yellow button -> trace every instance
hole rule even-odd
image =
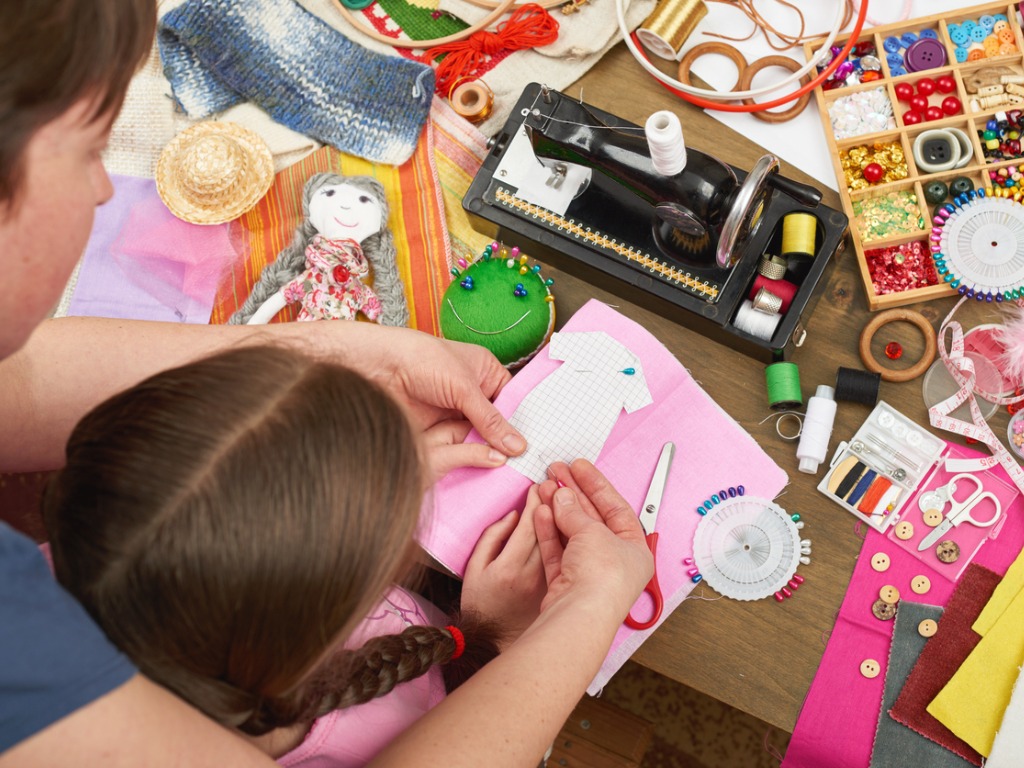
[[[920,622],[918,626],[918,631],[921,636],[926,637],[932,637],[937,631],[937,622],[931,619],[925,619]]]
[[[930,589],[930,582],[929,578],[923,575],[916,575],[911,581],[911,588],[913,592],[920,595],[927,593]]]
[[[943,515],[941,511],[935,508],[931,508],[923,512],[923,520],[926,525],[933,528],[939,525],[943,519]]]
[[[914,529],[913,524],[908,521],[902,521],[896,525],[895,534],[900,540],[908,540],[914,536]]]
[[[887,585],[882,587],[879,593],[880,599],[889,604],[896,604],[900,598],[900,593],[898,589],[891,585]]]
[[[871,561],[871,567],[878,572],[885,572],[890,566],[890,559],[888,555],[882,552],[878,552],[873,555]]]
[[[860,672],[865,678],[872,679],[878,676],[881,670],[879,662],[873,659],[865,659],[860,666]]]

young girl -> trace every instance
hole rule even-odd
[[[457,623],[443,621],[437,609],[394,585],[408,573],[416,557],[414,537],[426,479],[416,437],[400,407],[376,386],[350,370],[284,349],[247,347],[154,376],[99,406],[79,423],[67,446],[67,464],[48,488],[44,506],[56,575],[140,670],[222,724],[237,729],[284,765],[323,766],[362,765],[446,694],[438,667],[479,666],[495,653],[493,627],[466,616]],[[524,577],[525,597],[515,607],[530,618],[538,612],[544,586],[543,568],[537,559]],[[527,513],[505,547],[529,555],[536,544],[532,520]],[[481,569],[467,572],[467,596],[487,591],[469,583]],[[475,598],[480,610],[487,608],[487,595]]]

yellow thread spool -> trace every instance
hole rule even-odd
[[[786,256],[793,255],[814,256],[817,230],[817,219],[813,215],[805,213],[790,213],[783,218],[782,249],[782,255]]]
[[[652,53],[666,60],[677,60],[682,47],[697,25],[707,15],[708,10],[703,0],[660,0],[655,9],[637,31],[637,36],[645,47]]]

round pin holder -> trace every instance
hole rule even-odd
[[[712,507],[702,518],[695,533],[693,548],[695,565],[710,586],[724,596],[743,601],[758,600],[786,590],[801,561],[800,522],[772,501],[750,496],[737,496]]]

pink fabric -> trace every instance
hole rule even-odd
[[[290,768],[354,768],[370,762],[377,753],[445,697],[445,691],[441,671],[435,666],[426,675],[399,685],[389,694],[358,706],[332,712],[316,720],[302,744],[279,759],[277,763]],[[386,600],[358,628],[346,643],[346,647],[356,648],[372,637],[400,633],[410,624],[440,626],[444,618],[436,607],[421,598],[395,587],[388,594]]]
[[[630,504],[639,510],[663,444],[668,440],[676,443],[676,453],[659,519],[658,572],[665,603],[662,622],[694,588],[681,560],[692,555],[693,536],[700,518],[695,511],[698,504],[723,489],[743,484],[748,494],[773,499],[787,483],[787,476],[753,439],[706,394],[667,349],[643,327],[596,300],[591,300],[568,321],[562,332],[604,331],[631,350],[641,363],[654,404],[630,413],[621,414],[596,463]],[[460,576],[482,530],[512,509],[521,507],[531,483],[526,477],[507,467],[495,469],[460,469],[448,475],[435,487],[433,513],[428,515],[420,541],[432,555]],[[524,396],[561,364],[549,358],[546,346],[504,389],[495,404],[506,417],[512,414]],[[589,691],[595,693],[659,625],[643,632],[620,627],[605,663]],[[480,441],[475,432],[468,439]]]
[[[242,247],[233,238],[230,224],[207,226],[189,224],[174,217],[159,198],[153,179],[113,176],[114,197],[97,210],[94,228],[86,249],[68,309],[68,315],[166,321],[205,324],[209,321],[216,290],[226,270],[239,256]],[[59,216],[53,224],[60,227]]]
[[[944,607],[956,583],[939,576],[938,572],[897,544],[897,540],[869,530],[819,669],[806,698],[782,768],[865,768],[869,766],[873,738],[879,714],[893,622],[875,620],[870,609],[883,585],[894,585],[902,594],[921,602]],[[1003,575],[1024,546],[1024,503],[1019,496],[1011,506],[1003,511],[1006,521],[998,538],[988,540],[973,561]],[[883,664],[882,674],[873,679],[864,678],[859,671],[860,663],[869,657]],[[921,573],[929,577],[932,587],[927,594],[918,596],[911,591],[910,580]],[[880,574],[871,568],[870,559],[877,552],[887,553],[892,561],[889,570]],[[974,458],[983,454],[951,443],[948,450],[951,456]],[[989,470],[1009,484],[1009,479],[1003,469],[997,466]]]

